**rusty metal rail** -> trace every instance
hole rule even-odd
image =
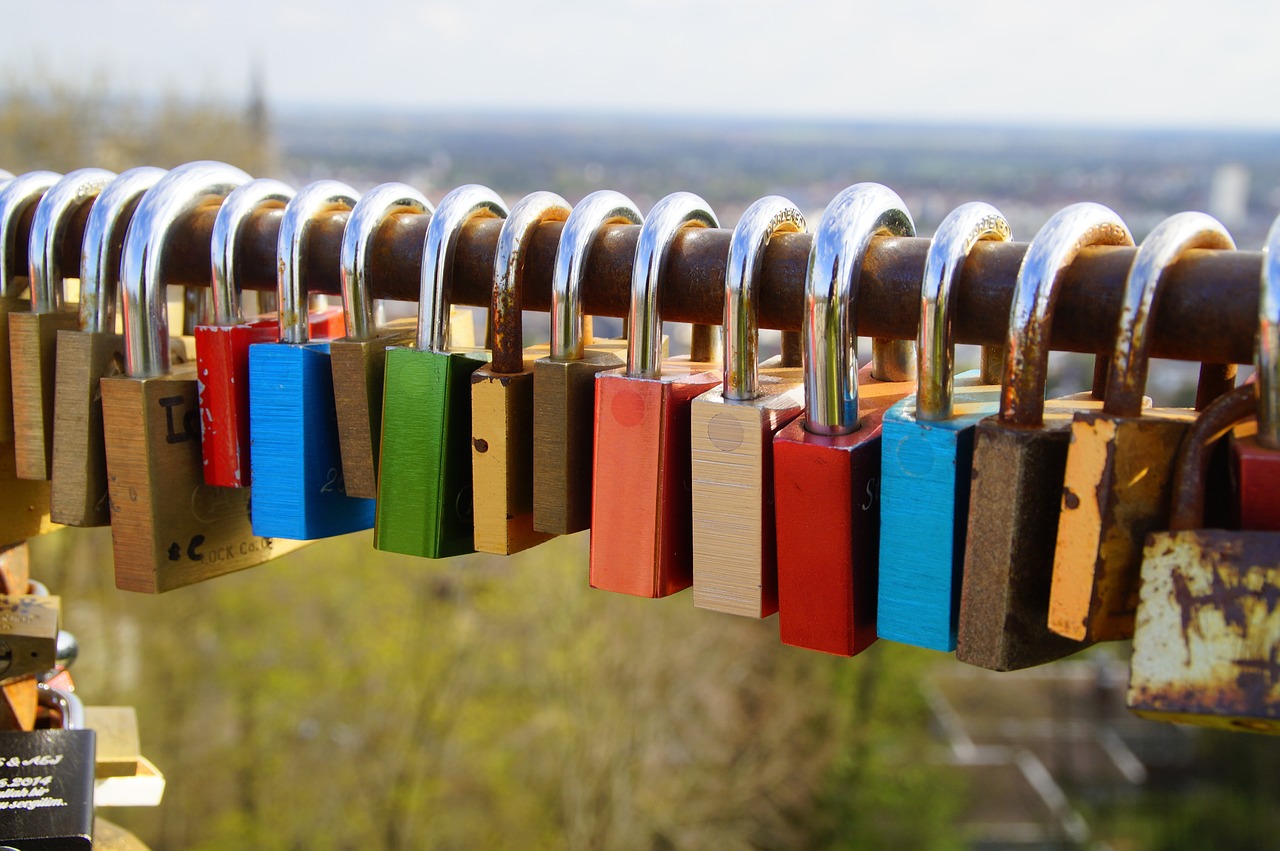
[[[1171,269],[1157,314],[1152,356],[1221,363],[1251,363],[1256,332],[1261,251],[1216,252],[1191,251]],[[1087,248],[1070,268],[1057,305],[1051,343],[1054,350],[1096,353],[1109,349],[1125,277],[1136,248]],[[917,327],[919,287],[929,240],[885,237],[872,242],[863,268],[857,322],[861,335],[914,339]],[[983,242],[974,247],[958,285],[954,325],[957,343],[1002,344],[1017,270],[1028,243]],[[666,320],[720,324],[723,307],[723,278],[731,231],[690,229],[677,238],[661,295],[662,316]],[[768,246],[758,307],[761,327],[799,330],[809,234],[779,235]],[[583,301],[588,314],[624,317],[628,307],[631,263],[639,227],[614,224],[603,230],[588,260]],[[417,300],[426,216],[391,220],[378,232],[369,289],[379,298]],[[500,220],[484,220],[465,226],[457,250],[451,296],[456,304],[488,306]],[[209,247],[215,209],[192,214],[163,259],[170,284],[207,286],[211,277]],[[242,232],[240,280],[248,290],[275,289],[275,248],[281,214],[280,210],[257,212]],[[338,293],[340,241],[347,214],[335,213],[316,223],[307,244],[304,277],[310,292]],[[551,274],[561,223],[540,225],[530,245],[525,268],[523,303],[526,310],[549,310]],[[75,268],[81,228],[71,227],[63,267]],[[19,224],[15,267],[25,269],[28,220]]]

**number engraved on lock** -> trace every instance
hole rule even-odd
[[[191,513],[196,520],[205,524],[212,523],[240,516],[243,509],[243,495],[238,489],[217,487],[200,483],[193,490],[191,500]]]
[[[54,774],[41,773],[26,775],[0,777],[0,810],[22,810],[31,811],[40,809],[69,807],[67,800],[50,794],[56,778]],[[64,753],[45,753],[26,758],[0,755],[0,767],[7,769],[51,768],[60,764],[64,758]]]
[[[330,467],[328,471],[326,478],[320,489],[320,493],[330,493],[345,494],[345,481],[343,473],[339,468]]]
[[[871,510],[877,500],[879,491],[879,477],[871,477],[866,481],[864,489],[865,497],[864,501],[860,504],[860,508],[865,512]]]
[[[190,409],[182,413],[182,431],[177,430],[175,419],[175,409],[185,404],[185,397],[180,395],[159,398],[158,402],[165,411],[166,417],[166,443],[173,444],[199,439],[199,433],[198,410]]]

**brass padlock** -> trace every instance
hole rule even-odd
[[[296,543],[259,538],[251,533],[248,489],[207,486],[203,480],[195,363],[188,362],[171,370],[166,292],[161,272],[161,259],[177,222],[202,208],[216,207],[233,188],[250,179],[243,171],[220,163],[194,162],[171,170],[144,195],[129,226],[121,261],[122,306],[125,334],[125,375],[101,379],[116,580],[118,588],[154,593],[172,589],[257,564],[297,547]]]
[[[527,246],[535,229],[543,222],[564,222],[572,211],[567,201],[552,192],[531,193],[513,206],[502,224],[495,259],[490,324],[492,335],[491,360],[471,373],[472,439],[472,467],[475,544],[476,551],[503,555],[518,552],[548,540],[552,536],[533,530],[534,360],[539,352],[523,347],[521,287]]]
[[[1143,241],[1128,273],[1102,410],[1074,413],[1067,456],[1050,596],[1049,627],[1059,635],[1089,642],[1132,638],[1143,544],[1148,534],[1167,525],[1175,456],[1195,413],[1191,409],[1143,408],[1152,322],[1164,273],[1189,249],[1231,250],[1235,244],[1223,224],[1203,213],[1184,212],[1163,220]],[[1198,400],[1203,405],[1232,387],[1210,386],[1224,371],[1205,364]]]
[[[783,365],[781,356],[758,366],[757,285],[769,241],[778,234],[803,232],[806,226],[803,214],[789,199],[769,195],[753,203],[741,217],[731,236],[724,290],[724,375],[722,385],[697,396],[691,407],[692,506],[693,514],[693,598],[696,607],[759,618],[777,612],[777,574],[773,471],[773,440],[775,433],[801,413],[804,403],[802,371],[798,363]]]
[[[95,758],[95,778],[128,776],[136,774],[141,753],[138,719],[136,709],[131,706],[85,706],[85,726],[97,733],[97,746]]]
[[[368,287],[369,268],[374,260],[373,242],[380,229],[392,220],[401,221],[410,216],[429,217],[435,208],[424,195],[406,184],[390,183],[377,186],[359,198],[344,228],[341,252],[341,281],[347,335],[329,344],[337,413],[340,449],[346,492],[351,497],[377,498],[377,474],[381,440],[382,406],[386,351],[388,347],[411,342],[416,328],[411,318],[384,325],[380,320]]]
[[[1178,456],[1170,529],[1148,535],[1144,551],[1127,703],[1136,714],[1152,719],[1258,732],[1280,733],[1280,677],[1275,676],[1280,647],[1280,534],[1269,531],[1233,531],[1199,528],[1204,518],[1204,486],[1212,445],[1234,424],[1256,413],[1259,404],[1255,385],[1245,385],[1211,403],[1187,433]]]
[[[120,255],[128,223],[142,195],[166,173],[162,168],[140,167],[123,172],[101,192],[90,211],[85,230],[80,273],[81,288],[77,330],[60,330],[57,342],[53,437],[55,449],[51,482],[51,518],[56,522],[76,526],[102,526],[110,522],[100,384],[102,376],[118,374],[123,370],[123,336],[115,331]]]
[[[69,172],[46,192],[36,207],[29,236],[28,257],[31,311],[10,316],[10,344],[15,435],[16,472],[19,478],[40,481],[52,479],[56,351],[58,332],[78,328],[78,308],[67,302],[63,277],[78,277],[78,272],[65,276],[62,260],[72,219],[84,213],[116,175],[103,169],[89,168]]]
[[[605,225],[640,225],[644,218],[626,195],[606,189],[587,194],[573,209],[561,232],[552,279],[550,321],[550,354],[534,362],[534,397],[533,526],[536,531],[560,536],[588,529],[591,521],[595,380],[596,373],[625,366],[625,341],[593,340],[591,318],[583,314],[582,301],[583,275],[592,246]]]
[[[1051,633],[1047,625],[1051,575],[1071,417],[1074,411],[1100,405],[1089,397],[1044,401],[1052,315],[1061,279],[1080,250],[1093,245],[1133,245],[1128,229],[1113,211],[1096,203],[1077,203],[1055,213],[1033,239],[1020,265],[1011,306],[999,414],[980,421],[975,434],[972,479],[956,651],[959,660],[993,670],[1012,670],[1051,661],[1082,649],[1086,644]]]
[[[60,598],[56,596],[29,594],[15,595],[0,595],[0,680],[50,671],[57,663],[57,646],[60,618]]]

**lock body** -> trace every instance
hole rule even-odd
[[[1239,507],[1238,519],[1240,528],[1261,531],[1280,531],[1280,451],[1267,448],[1259,443],[1254,435],[1241,433],[1232,440],[1232,463],[1237,483]],[[1238,432],[1246,431],[1243,427]]]
[[[1111,416],[1100,411],[1075,413],[1065,468],[1050,597],[1049,626],[1056,633],[1082,642],[1132,638],[1143,546],[1148,533],[1167,527],[1175,460],[1181,440],[1194,419],[1194,410],[1150,409],[1138,417]]]
[[[969,514],[956,652],[960,661],[994,670],[1012,670],[1043,664],[1083,649],[1087,644],[1055,634],[1047,627],[1054,552],[1073,407],[1090,404],[1079,400],[1052,400],[1045,402],[1043,424],[1038,427],[1006,426],[993,416],[980,422],[976,428]]]
[[[881,508],[877,629],[880,638],[942,651],[955,650],[960,591],[968,523],[974,433],[978,421],[998,411],[1000,386],[980,384],[977,370],[956,375],[952,418],[926,421],[917,418],[915,395],[898,402],[886,412],[883,420]]]
[[[28,594],[0,595],[0,680],[51,671],[56,665],[57,638],[60,618],[60,598],[53,596],[40,596]]]
[[[84,527],[108,525],[110,519],[100,381],[103,377],[120,374],[123,369],[123,336],[115,333],[66,330],[58,333],[54,418],[54,444],[57,448],[53,463],[51,485],[51,517],[55,522]]]
[[[762,365],[759,375],[759,397],[746,401],[725,400],[722,387],[715,387],[693,400],[691,412],[691,459],[694,563],[693,590],[694,606],[750,617],[763,618],[777,612],[777,551],[773,472],[773,437],[802,412],[804,403],[801,370]]]
[[[19,849],[47,849],[51,851],[91,850],[93,846],[94,770],[95,732],[89,729],[41,729],[28,732],[0,732],[0,781],[14,794],[0,802],[3,816],[0,820],[0,842]]]
[[[350,497],[345,490],[338,438],[332,374],[327,341],[295,344],[272,342],[249,346],[250,422],[254,535],[309,540],[371,528],[374,517],[374,501]]]
[[[484,352],[437,352],[408,348],[394,348],[387,350],[381,455],[374,546],[381,550],[431,558],[441,558],[474,551],[472,508],[470,377],[483,364]]]
[[[884,412],[893,404],[915,390],[915,382],[883,382],[872,379],[870,365],[858,372],[860,428],[844,435],[818,435],[806,430],[804,417],[796,419],[778,433],[774,441],[774,469],[777,524],[779,632],[783,643],[843,656],[854,656],[875,641],[880,521],[881,436]]]
[[[41,481],[48,480],[52,477],[56,355],[56,348],[59,332],[78,329],[78,309],[63,309],[46,313],[15,313],[10,318],[9,336],[13,381],[12,390],[16,460],[16,471],[19,478]]]
[[[11,358],[11,321],[14,316],[30,312],[31,306],[28,299],[0,295],[0,443],[12,444],[14,440],[14,418],[12,384],[13,377]]]
[[[678,358],[664,361],[660,378],[639,378],[616,372],[601,372],[596,376],[592,532],[590,550],[590,586],[643,597],[663,597],[692,585],[692,539],[690,437],[692,399],[721,382],[721,374],[709,364]]]
[[[249,521],[249,490],[209,486],[203,481],[195,364],[178,365],[171,374],[143,379],[120,376],[101,379],[113,548],[117,588],[155,594],[255,565],[297,548],[294,543],[255,536]]]
[[[257,320],[233,325],[200,325],[194,331],[200,390],[202,448],[206,484],[224,487],[245,487],[249,485],[251,466],[249,349],[252,344],[273,342],[278,339],[278,323],[274,317],[264,317]],[[341,308],[328,308],[310,315],[310,332],[313,337],[326,339],[342,333],[343,321]]]

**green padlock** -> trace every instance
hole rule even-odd
[[[433,215],[425,236],[416,347],[390,347],[386,356],[381,445],[374,547],[380,550],[433,558],[473,552],[470,375],[489,358],[483,350],[451,350],[449,343],[450,286],[455,246],[462,227],[474,218],[505,218],[508,210],[498,195],[483,186],[465,185],[446,194]]]

